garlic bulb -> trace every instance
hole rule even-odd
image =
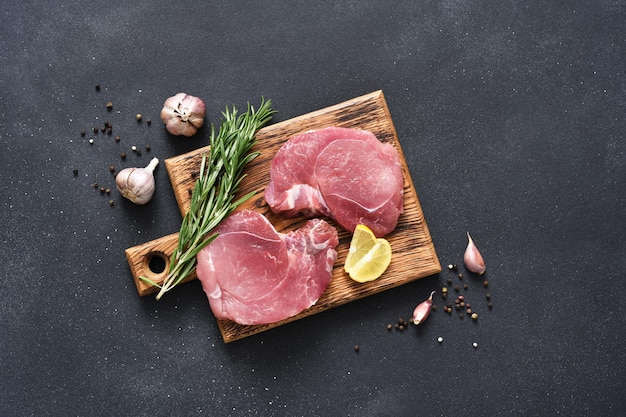
[[[468,244],[464,254],[464,261],[466,268],[470,271],[481,275],[485,272],[486,268],[484,261],[480,253],[476,247],[468,231],[467,235],[468,237]]]
[[[151,199],[153,195],[155,187],[155,182],[153,172],[159,161],[157,158],[153,158],[145,168],[125,168],[116,175],[116,186],[121,195],[136,204],[141,205],[148,203]]]
[[[200,98],[189,95],[185,93],[179,93],[174,96],[168,98],[165,102],[160,115],[161,119],[170,133],[176,135],[193,136],[203,124],[206,111],[205,103]]]

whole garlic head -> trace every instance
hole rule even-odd
[[[128,199],[138,205],[143,205],[149,202],[154,194],[155,186],[155,182],[153,172],[159,161],[157,158],[153,158],[147,167],[143,168],[126,168],[120,171],[116,176],[116,185],[117,189],[123,197]]]
[[[170,133],[174,135],[193,136],[202,125],[203,125],[206,111],[206,107],[204,102],[200,98],[189,95],[185,93],[179,93],[166,100],[160,114],[161,119]]]

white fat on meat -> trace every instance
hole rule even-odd
[[[277,232],[264,215],[254,211],[244,210],[232,214],[215,229],[219,236],[197,255],[197,275],[208,298],[211,309],[218,319],[227,319],[246,325],[274,323],[293,316],[315,304],[331,281],[333,264],[338,256],[335,248],[338,243],[337,230],[322,219],[310,219],[300,229],[284,234]]]
[[[357,224],[365,224],[380,238],[394,230],[403,211],[403,175],[398,151],[390,144],[380,142],[373,133],[365,130],[333,127],[310,131],[291,137],[281,148],[272,161],[270,169],[270,181],[265,192],[265,198],[273,212],[291,216],[302,214],[309,217],[322,215],[332,218],[348,231],[353,232]]]

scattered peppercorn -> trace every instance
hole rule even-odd
[[[109,108],[109,110],[113,108],[113,103],[111,101],[107,101],[105,105],[108,110]]]
[[[137,148],[134,144],[131,148],[132,151],[135,152],[137,151]]]
[[[142,116],[139,112],[138,114],[136,114],[135,118],[139,123],[142,119]]]
[[[393,325],[390,323],[389,322],[386,326],[387,330],[390,331],[393,329]]]
[[[146,121],[147,125],[151,125],[151,119],[147,119]]]
[[[442,343],[443,341],[443,337],[438,337],[437,341],[439,342],[437,343]]]
[[[111,191],[110,188],[106,188],[105,192],[107,193],[105,194],[110,194]]]
[[[355,345],[354,347],[354,351],[357,352],[360,350],[360,346],[359,345]]]
[[[447,278],[446,282],[447,282],[448,285],[451,285],[452,284],[452,280],[451,278]]]
[[[493,307],[493,305],[490,301],[487,305],[489,309],[492,309]]]
[[[468,284],[464,284],[463,287],[466,291],[468,288]]]
[[[121,138],[119,137],[121,136],[117,135],[115,137],[115,141],[118,142],[119,142]]]
[[[74,176],[77,176],[78,174],[78,169],[74,168],[73,171]]]
[[[486,299],[489,300],[491,299],[491,295],[490,293],[486,293],[485,296]]]
[[[97,91],[99,92],[101,88],[100,85],[101,84],[96,84],[95,87],[96,91]]]
[[[109,171],[113,173],[115,171],[115,167],[114,165],[110,165],[109,170],[111,170]]]
[[[146,144],[145,147],[146,151],[150,152],[149,151],[151,150],[151,146],[148,144]]]
[[[92,130],[96,135],[99,131],[99,130],[97,126],[94,126],[92,129]]]
[[[93,144],[94,143],[94,139],[92,138],[89,139],[89,144]]]
[[[479,345],[475,342],[471,345],[475,348],[479,347],[477,346]]]
[[[122,160],[125,160],[126,158],[126,154],[125,152],[121,152],[120,156]]]
[[[459,313],[458,315],[460,319],[463,319],[464,316],[463,313]]]
[[[478,318],[478,314],[476,313],[472,313],[471,316],[472,320],[476,321]]]
[[[485,288],[486,287],[489,285],[489,281],[488,280],[484,280],[482,284]]]
[[[115,205],[115,201],[111,199],[112,200],[108,200],[110,201],[108,202],[110,206],[114,206]]]
[[[99,183],[95,182],[94,181],[93,186],[96,190],[98,188],[98,184]]]
[[[463,274],[461,273],[459,273],[458,276],[459,279],[463,279]]]
[[[86,133],[85,130],[81,130],[80,135],[84,137]]]
[[[103,194],[105,193],[105,188],[104,187],[100,187],[100,193]]]

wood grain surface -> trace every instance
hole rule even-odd
[[[286,232],[299,227],[307,220],[303,217],[286,218],[279,214],[272,213],[264,198],[264,190],[269,181],[269,170],[272,159],[280,148],[291,136],[309,130],[333,126],[364,129],[373,132],[381,142],[389,143],[396,147],[400,155],[404,180],[404,212],[399,219],[397,228],[386,237],[392,246],[393,256],[387,271],[377,280],[366,283],[358,283],[350,279],[343,269],[351,238],[350,234],[330,220],[339,232],[338,258],[334,266],[332,280],[328,288],[315,305],[297,315],[282,321],[266,325],[245,326],[226,320],[217,320],[224,341],[228,343],[337,306],[440,272],[441,268],[386,102],[381,90],[339,104],[263,128],[257,132],[255,150],[261,154],[248,165],[240,190],[241,195],[253,191],[256,195],[239,208],[259,211],[266,216],[279,232]],[[138,292],[142,296],[155,292],[156,288],[139,279],[142,274],[157,282],[164,280],[166,272],[153,272],[150,267],[151,260],[156,256],[166,261],[176,245],[177,233],[125,250]],[[165,165],[170,178],[181,213],[185,213],[189,208],[191,193],[203,154],[209,151],[207,147],[165,160]],[[185,280],[197,278],[193,274]]]

